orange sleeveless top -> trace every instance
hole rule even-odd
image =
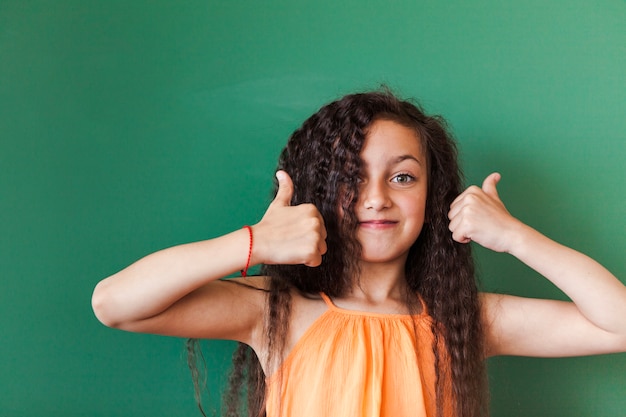
[[[383,314],[347,310],[336,307],[326,295],[321,294],[328,308],[305,332],[288,355],[277,372],[267,379],[266,411],[268,417],[319,417],[323,416],[344,417],[436,417],[434,356],[433,349],[434,338],[431,328],[432,320],[424,307],[419,315]],[[447,406],[444,415],[452,416],[451,408]]]

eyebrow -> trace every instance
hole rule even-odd
[[[424,167],[423,163],[416,157],[413,155],[409,154],[405,154],[396,157],[390,160],[389,165],[396,165],[406,160],[410,160],[414,161],[422,168]],[[367,167],[367,163],[365,161],[361,160],[363,167]]]
[[[421,166],[422,164],[422,162],[414,156],[409,154],[405,154],[397,157],[391,161],[395,164],[397,164],[406,160],[412,160],[416,162]]]

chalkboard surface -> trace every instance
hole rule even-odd
[[[499,189],[511,212],[548,235],[595,257],[625,280],[624,255],[625,242],[626,58],[626,4],[623,0],[569,1],[353,1],[197,1],[1,0],[0,9],[0,353],[0,416],[198,416],[185,360],[184,340],[110,330],[99,324],[91,312],[90,297],[94,284],[149,252],[180,243],[212,237],[259,220],[268,202],[277,155],[292,130],[323,104],[343,94],[386,84],[403,96],[417,99],[430,112],[446,116],[459,142],[468,183],[478,183],[494,169],[504,174]],[[512,358],[490,359],[493,416],[622,417],[626,408],[626,355],[552,360]],[[484,289],[537,297],[563,297],[556,289],[510,257],[476,249]],[[205,343],[209,368],[209,411],[217,411],[233,344],[226,342]]]

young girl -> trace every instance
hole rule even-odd
[[[242,343],[235,356],[234,389],[246,384],[248,403],[242,406],[251,415],[286,416],[448,416],[471,417],[487,413],[484,359],[492,355],[571,356],[626,351],[626,287],[606,269],[588,257],[552,241],[508,214],[495,189],[501,175],[490,174],[481,185],[462,190],[455,145],[446,131],[442,118],[426,116],[419,108],[384,91],[347,96],[320,109],[294,132],[280,157],[277,194],[259,223],[214,239],[177,246],[151,254],[99,283],[93,295],[93,309],[103,324],[129,331],[195,338],[231,339]],[[477,292],[469,241],[499,252],[508,252],[556,284],[573,302],[530,299]],[[234,412],[240,397],[236,392],[229,396],[228,413]],[[261,264],[261,276],[245,277],[249,266]],[[243,278],[219,280],[242,269]]]

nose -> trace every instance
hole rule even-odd
[[[390,207],[391,203],[386,185],[380,181],[369,181],[363,185],[360,191],[361,193],[361,198],[363,202],[364,208],[378,211]]]

